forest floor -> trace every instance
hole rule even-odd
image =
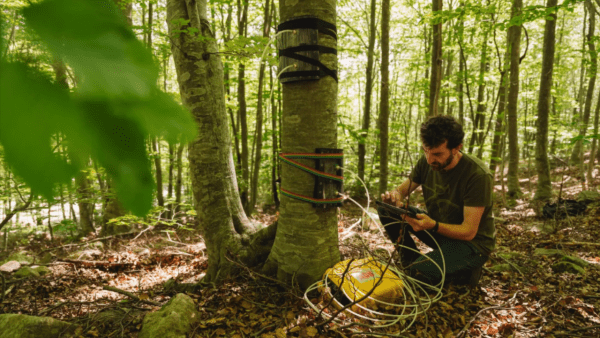
[[[442,296],[401,335],[409,337],[538,337],[600,337],[600,226],[599,203],[590,204],[584,214],[558,221],[538,218],[530,206],[531,189],[536,183],[525,178],[522,182],[524,197],[511,208],[506,208],[502,198],[496,200],[497,230],[497,249],[486,264],[482,279],[476,288],[449,285],[442,290]],[[198,233],[183,229],[172,232],[156,228],[151,231],[102,241],[93,241],[65,244],[51,241],[44,236],[31,234],[21,246],[11,249],[11,253],[19,251],[46,258],[49,274],[33,279],[15,279],[8,273],[1,289],[6,293],[0,305],[0,313],[19,313],[40,316],[48,316],[81,324],[84,337],[136,337],[145,314],[157,310],[173,295],[164,292],[163,285],[169,278],[189,284],[200,280],[207,266],[204,243]],[[238,278],[188,294],[197,304],[201,317],[191,337],[350,337],[350,331],[331,324],[323,325],[299,293],[282,287],[257,273],[245,269]],[[349,203],[341,209],[338,224],[344,258],[356,257],[360,251],[346,239],[360,237],[369,250],[391,246],[373,222],[367,231],[356,225],[363,211]],[[556,273],[551,268],[562,256],[534,254],[538,248],[554,249],[587,262],[584,274]],[[561,194],[563,198],[574,198],[581,190],[581,184],[567,175]],[[256,218],[267,224],[274,222],[277,216],[272,211],[259,214]],[[398,324],[378,333],[382,336],[403,331],[403,326]],[[131,292],[135,298],[111,291],[107,287]],[[503,271],[495,271],[498,265],[509,266]],[[310,299],[315,304],[320,299]]]

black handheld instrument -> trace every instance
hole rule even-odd
[[[413,207],[405,208],[396,206],[386,203],[379,201],[375,201],[377,206],[382,208],[386,212],[383,216],[395,218],[399,219],[401,215],[406,215],[412,218],[417,218],[417,213],[426,213],[419,209]]]

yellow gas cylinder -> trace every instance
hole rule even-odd
[[[322,294],[328,299],[334,298],[333,303],[338,309],[349,303],[360,299],[374,288],[368,297],[358,303],[363,306],[369,308],[374,309],[378,308],[378,301],[389,303],[395,303],[401,298],[402,294],[403,283],[402,279],[389,269],[386,269],[385,264],[378,261],[372,257],[355,260],[353,259],[339,262],[324,273],[323,280],[319,289]]]

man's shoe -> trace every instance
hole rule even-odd
[[[468,284],[471,288],[475,288],[479,283],[480,279],[482,275],[483,267],[481,266],[472,270],[471,273]]]

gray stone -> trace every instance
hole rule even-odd
[[[193,326],[199,319],[199,313],[193,300],[188,296],[184,294],[177,294],[164,306],[156,312],[147,314],[144,319],[141,330],[138,335],[138,338],[183,338],[187,337],[193,328]]]
[[[564,261],[572,263],[584,268],[588,266],[589,264],[588,262],[580,258],[571,256],[564,256],[563,258],[562,256],[562,261]]]
[[[565,261],[561,261],[552,265],[552,270],[557,273],[563,273],[567,272],[577,274],[583,274],[585,273],[585,269],[578,265]]]
[[[0,266],[0,271],[5,272],[12,272],[18,270],[21,266],[21,264],[19,262],[15,261],[10,261]]]
[[[14,274],[15,279],[16,278],[35,278],[40,277],[40,274],[35,270],[28,266],[25,266],[21,268]]]
[[[42,338],[65,337],[71,337],[76,335],[76,331],[80,331],[76,325],[71,324],[48,317],[38,317],[19,314],[2,314],[0,317],[0,336],[3,338]]]

